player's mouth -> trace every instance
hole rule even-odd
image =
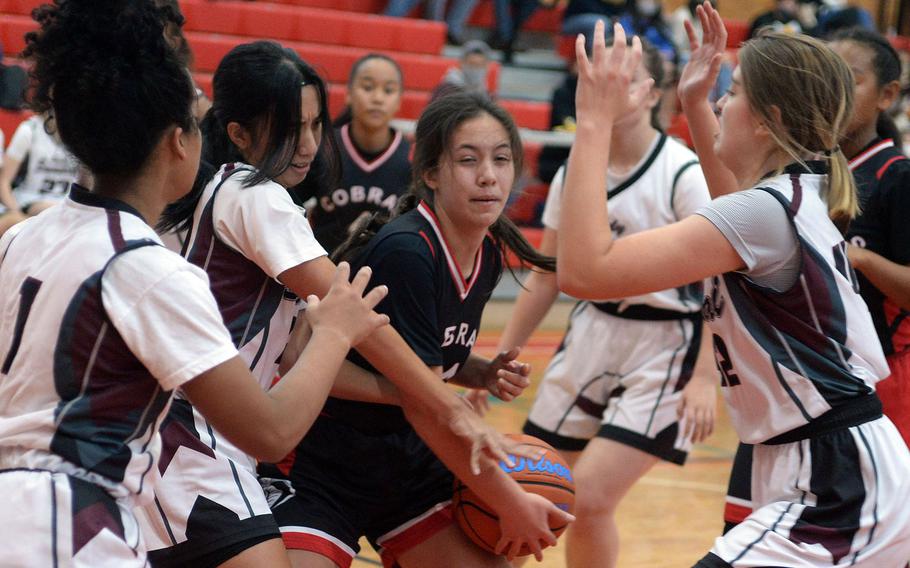
[[[298,163],[292,162],[291,166],[295,171],[296,173],[305,175],[309,170],[312,162],[302,162]]]

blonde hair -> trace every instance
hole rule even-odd
[[[739,54],[744,89],[753,112],[763,119],[777,145],[795,161],[804,165],[809,155],[822,155],[829,160],[828,186],[825,193],[830,217],[838,224],[848,222],[860,212],[854,180],[845,156],[838,145],[852,113],[854,92],[853,74],[844,61],[821,41],[806,36],[777,33],[765,33],[745,43]]]

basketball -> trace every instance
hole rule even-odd
[[[545,449],[544,455],[538,460],[512,456],[516,464],[510,468],[506,462],[500,462],[499,466],[515,480],[525,491],[543,496],[561,509],[571,513],[574,507],[575,491],[574,481],[570,469],[562,457],[552,446],[533,436],[520,434],[508,436],[520,442],[522,446],[531,446]],[[453,509],[456,520],[464,533],[481,548],[493,552],[501,535],[498,516],[466,484],[456,479],[453,500]],[[558,538],[568,525],[560,522],[558,526],[549,527]],[[531,554],[530,550],[525,544],[519,552],[520,557]]]

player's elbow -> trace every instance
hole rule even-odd
[[[256,442],[249,453],[256,459],[261,462],[274,463],[279,462],[285,458],[296,446],[301,437],[292,437],[278,431],[274,431],[256,441]]]
[[[603,293],[598,294],[597,288],[593,286],[591,281],[585,278],[585,275],[574,271],[557,271],[557,278],[558,287],[560,291],[573,297],[581,299],[595,299],[599,297],[603,297]]]

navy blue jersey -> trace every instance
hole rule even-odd
[[[861,209],[860,215],[852,221],[847,236],[851,244],[865,248],[901,265],[910,264],[910,161],[896,148],[891,140],[876,139],[849,162],[856,182]],[[899,308],[861,274],[858,274],[861,294],[869,308],[878,335],[886,355],[910,348],[910,322],[907,317],[908,312]]]
[[[463,278],[462,273],[446,243],[433,212],[424,202],[417,208],[393,220],[382,228],[352,264],[352,273],[365,264],[374,270],[370,286],[385,284],[389,287],[389,294],[377,307],[378,312],[388,314],[392,325],[421,359],[429,366],[441,366],[444,380],[453,377],[464,363],[477,339],[482,312],[502,272],[502,262],[498,249],[488,236],[477,255],[468,279]],[[326,414],[365,430],[381,429],[386,432],[409,427],[399,408],[330,398],[325,407]],[[348,359],[363,367],[372,370],[372,366],[353,350]]]
[[[362,213],[382,210],[391,213],[395,210],[399,197],[406,192],[411,179],[411,165],[409,159],[410,146],[400,131],[394,130],[391,144],[376,156],[366,156],[352,141],[347,123],[335,132],[340,148],[342,177],[340,187],[331,189],[324,187],[317,188],[316,204],[311,213],[311,220],[316,238],[326,250],[331,251],[346,239],[349,227]]]

